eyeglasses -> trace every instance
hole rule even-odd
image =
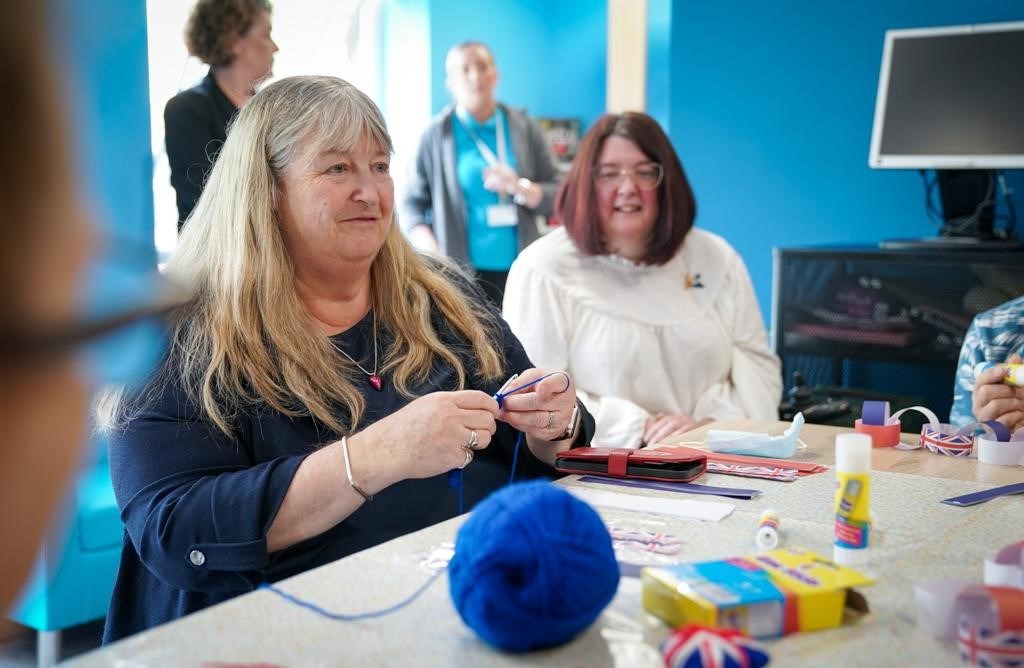
[[[179,295],[165,296],[153,302],[102,317],[51,329],[27,328],[0,329],[0,365],[16,367],[31,365],[59,357],[140,322],[152,319],[161,319],[184,302]]]
[[[637,187],[642,190],[652,190],[658,187],[662,180],[664,173],[662,165],[653,162],[639,165],[633,168],[620,168],[608,165],[598,167],[594,175],[594,180],[602,188],[619,188],[628,176]]]

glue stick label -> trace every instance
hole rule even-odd
[[[835,545],[846,548],[861,549],[868,547],[869,529],[869,489],[870,479],[867,474],[854,474],[837,472],[837,487],[835,499]]]

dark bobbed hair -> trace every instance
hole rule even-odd
[[[664,132],[652,117],[638,112],[626,112],[621,114],[607,114],[599,118],[583,138],[571,168],[556,197],[555,214],[580,251],[589,255],[602,255],[608,253],[597,210],[597,196],[593,177],[604,142],[609,136],[618,136],[632,141],[652,161],[662,165],[664,176],[658,188],[658,216],[643,260],[645,264],[664,265],[675,255],[693,224],[696,214],[696,203],[691,187],[676,153]]]
[[[248,31],[261,11],[272,12],[270,0],[199,0],[193,9],[188,20],[185,31],[185,42],[189,53],[210,66],[226,66],[233,60],[234,56],[231,51],[234,41]]]

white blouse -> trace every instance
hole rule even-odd
[[[639,448],[647,419],[655,413],[687,414],[698,420],[739,418],[776,419],[782,388],[780,360],[768,349],[766,331],[747,270],[739,254],[720,236],[695,228],[689,232],[680,251],[664,266],[641,265],[615,255],[589,256],[581,253],[563,228],[558,228],[527,247],[510,268],[504,299],[504,316],[536,366],[567,370],[574,379],[580,397],[598,421],[594,444]]]

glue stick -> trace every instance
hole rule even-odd
[[[1003,381],[1006,384],[1020,387],[1024,387],[1024,364],[1004,364],[1005,370]]]
[[[871,437],[865,434],[845,433],[836,436],[835,467],[837,486],[835,495],[834,562],[843,565],[857,565],[866,563],[870,522],[870,477],[872,444]]]
[[[778,535],[780,520],[778,515],[773,509],[766,509],[760,516],[755,541],[759,550],[764,551],[775,549],[779,542],[779,535]]]

